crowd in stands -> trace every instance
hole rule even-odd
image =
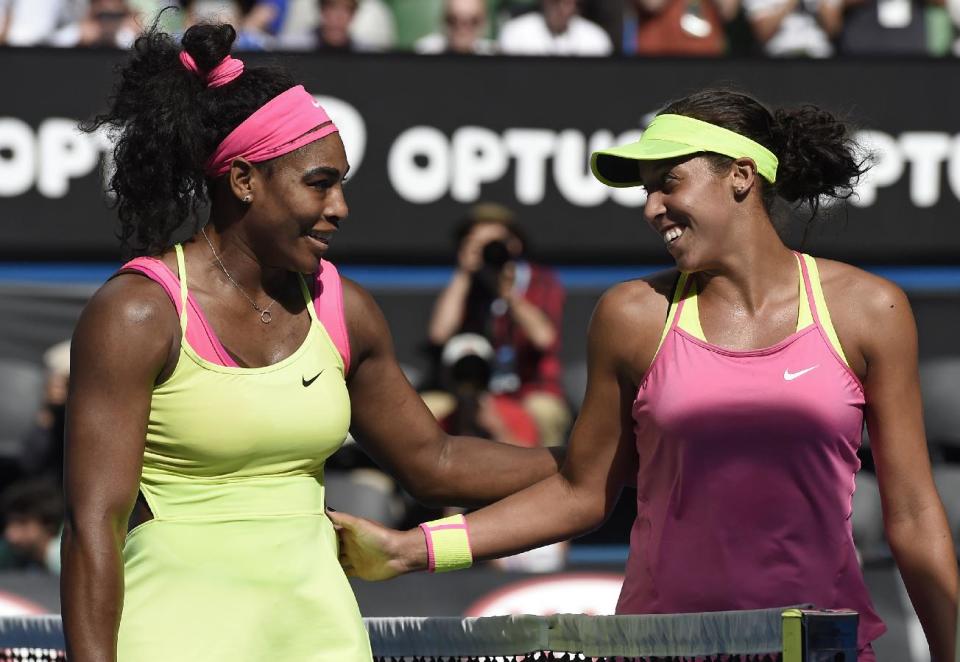
[[[38,567],[53,573],[60,573],[60,540],[63,522],[63,441],[65,422],[65,412],[70,366],[70,341],[63,341],[50,348],[44,355],[44,377],[39,407],[33,414],[33,420],[13,457],[4,457],[0,465],[0,525],[2,529],[0,540],[0,570],[11,568]]]
[[[128,48],[142,29],[157,20],[167,30],[177,34],[198,21],[226,21],[238,27],[237,50],[452,53],[478,55],[673,56],[717,57],[731,54],[821,58],[837,55],[960,55],[960,0],[0,0],[0,44],[15,46],[104,47]]]

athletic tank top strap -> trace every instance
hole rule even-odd
[[[312,323],[319,323],[318,317],[313,300],[305,280],[302,275],[298,273],[297,276],[301,292],[304,297],[309,316],[310,316]]]
[[[188,325],[187,303],[188,299],[188,292],[187,275],[182,245],[179,243],[175,245],[175,250],[178,268],[178,277],[180,288],[180,317],[181,331],[185,336]]]
[[[676,326],[696,338],[707,343],[701,324],[699,315],[698,294],[696,283],[694,278],[690,277],[688,281],[687,289],[680,304],[677,315]]]
[[[702,329],[699,312],[698,291],[694,280],[690,278],[689,293],[682,298],[685,305],[681,305],[678,315],[677,326],[690,335],[704,342],[708,342]],[[795,253],[797,261],[798,305],[797,325],[795,331],[800,331],[814,323],[813,310],[813,298],[808,287],[806,287],[807,281],[804,271],[803,259],[800,253]]]
[[[152,280],[162,287],[170,299],[180,320],[181,332],[188,343],[200,357],[211,362],[232,367],[238,366],[223,346],[213,331],[195,300],[187,293],[185,306],[182,297],[184,291],[177,276],[160,259],[144,256],[133,259],[123,265],[117,273],[136,272]],[[183,319],[185,309],[187,319]]]
[[[668,309],[668,313],[662,331],[658,345],[657,352],[658,353],[670,331],[676,326],[679,312],[683,309],[683,298],[686,293],[689,278],[688,274],[680,273],[676,283]]]
[[[822,329],[832,348],[845,365],[849,366],[849,362],[844,352],[833,324],[823,292],[816,260],[808,254],[799,254],[801,268],[814,322]]]
[[[348,332],[346,327],[342,286],[342,281],[337,269],[333,263],[322,259],[315,278],[314,297],[313,301],[316,317],[326,330],[331,340],[341,356],[344,366],[344,375],[349,372],[351,355]]]
[[[797,260],[799,279],[799,309],[798,316],[797,331],[807,328],[815,323],[813,299],[810,292],[809,282],[804,265],[803,255],[795,251],[795,256]]]

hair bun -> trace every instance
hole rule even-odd
[[[200,69],[205,72],[214,68],[229,54],[237,35],[236,30],[230,24],[200,24],[190,27],[185,33],[181,41],[183,47],[194,59]]]
[[[865,170],[863,161],[856,158],[856,146],[848,134],[847,127],[832,114],[815,106],[807,105],[794,109],[779,109],[775,111],[771,132],[780,161],[777,179],[777,193],[789,202],[806,201],[816,208],[819,196],[843,199],[849,197],[858,178]]]

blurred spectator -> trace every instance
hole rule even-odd
[[[487,55],[495,52],[495,43],[485,37],[488,28],[486,4],[485,0],[446,0],[444,4],[443,31],[428,35],[418,40],[413,47],[415,51],[422,54],[455,53],[464,54]]]
[[[34,426],[24,439],[21,462],[23,472],[25,476],[45,478],[58,486],[62,486],[63,466],[63,446],[65,422],[65,406],[69,381],[70,365],[70,341],[64,341],[52,347],[44,354],[44,362],[47,372],[44,394],[44,401],[37,414]]]
[[[237,38],[234,44],[235,49],[245,51],[271,50],[275,44],[274,36],[262,28],[270,28],[269,19],[277,14],[277,3],[264,1],[260,2],[243,3],[232,0],[181,0],[186,13],[183,29],[198,23],[229,23],[237,28]]]
[[[77,22],[60,29],[48,40],[51,45],[63,47],[111,47],[125,49],[130,48],[142,29],[137,15],[125,0],[89,0],[88,8],[84,16]]]
[[[149,26],[159,19],[160,28],[169,33],[181,33],[184,28],[184,12],[180,10],[182,4],[177,0],[127,0],[128,4],[137,16],[141,26]]]
[[[534,420],[522,406],[508,396],[490,393],[489,389],[495,353],[489,341],[481,335],[469,333],[453,336],[445,345],[442,352],[442,363],[445,370],[445,381],[456,402],[452,411],[440,420],[441,427],[448,433],[481,437],[525,447],[539,447],[539,434]]]
[[[29,46],[47,44],[58,30],[76,24],[83,18],[86,6],[74,0],[0,0],[0,44],[15,46]]]
[[[960,57],[960,0],[946,0],[945,4],[951,20],[953,24],[954,32],[956,36],[952,49],[954,56]]]
[[[768,55],[779,57],[805,57],[823,58],[832,56],[834,51],[831,41],[839,32],[842,26],[843,0],[743,0],[746,13],[756,38]]]
[[[58,488],[50,482],[39,480],[30,480],[15,483],[6,489],[0,497],[0,514],[3,520],[3,542],[18,562],[42,567],[55,574],[60,573],[60,542],[63,520],[63,506],[61,494]]]
[[[351,36],[358,46],[358,50],[369,51],[383,51],[392,49],[395,45],[397,37],[397,29],[394,14],[390,7],[382,0],[361,0],[350,29]]]
[[[383,50],[392,46],[395,32],[390,11],[378,0],[365,0],[361,3],[357,0],[318,0],[319,6],[318,26],[310,30],[292,33],[281,37],[279,47],[284,50],[307,51],[347,52]]]
[[[241,3],[241,8],[244,12],[243,25],[243,30],[274,36],[278,35],[282,29],[288,8],[289,0],[249,0]]]
[[[611,40],[603,29],[578,14],[578,0],[542,0],[540,11],[529,12],[509,21],[501,28],[499,42],[500,52],[513,55],[554,55],[603,56],[612,54],[613,48]]]
[[[843,23],[838,42],[838,50],[845,55],[876,55],[881,54],[904,55],[926,55],[928,51],[926,10],[928,4],[922,0],[844,0]]]
[[[475,205],[457,234],[458,264],[449,283],[437,299],[429,325],[428,337],[435,346],[442,346],[457,333],[477,333],[489,339],[495,351],[491,392],[508,394],[521,403],[536,422],[542,442],[551,446],[563,443],[571,419],[561,386],[560,333],[565,292],[552,270],[526,260],[526,243],[510,209],[491,203]],[[440,419],[447,413],[436,403],[430,407]]]
[[[464,333],[452,337],[443,348],[442,359],[447,384],[456,401],[453,410],[439,421],[444,430],[453,434],[466,434],[526,447],[539,447],[539,434],[534,420],[523,407],[507,395],[491,393],[488,388],[495,359],[494,349],[487,339],[478,334]],[[565,541],[491,561],[491,565],[505,571],[518,572],[557,572],[565,567],[569,543]],[[452,514],[460,509],[447,509],[444,514]]]
[[[625,54],[645,56],[701,56],[716,57],[725,54],[727,47],[724,29],[724,24],[734,18],[738,10],[738,0],[632,0],[632,16],[625,21],[623,50]]]
[[[621,42],[624,29],[624,7],[631,0],[579,0],[579,14],[583,17],[604,29],[612,44],[615,52],[619,52]]]

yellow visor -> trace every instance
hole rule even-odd
[[[675,114],[657,115],[644,132],[639,141],[595,152],[591,155],[591,169],[597,179],[608,186],[620,188],[642,185],[639,174],[639,161],[663,160],[703,152],[718,153],[735,159],[748,158],[753,160],[760,175],[770,183],[775,182],[778,163],[778,159],[770,150],[749,138],[724,128],[697,119]]]

